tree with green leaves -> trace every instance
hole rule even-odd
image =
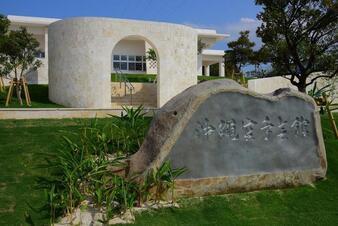
[[[262,6],[262,11],[256,16],[262,22],[261,26],[257,29],[257,36],[262,38],[263,43],[269,50],[271,54],[272,68],[281,75],[285,77],[302,92],[306,92],[306,87],[312,84],[319,78],[331,78],[337,75],[338,19],[338,3],[334,0],[278,0],[274,1],[268,0],[256,0],[256,4]],[[325,73],[309,78],[312,72],[324,71]]]
[[[41,61],[36,58],[36,57],[40,51],[39,48],[39,43],[33,35],[34,34],[29,33],[26,28],[22,27],[17,30],[12,30],[3,35],[1,45],[0,54],[3,58],[1,63],[1,67],[5,69],[8,74],[11,73],[14,77],[16,81],[22,81],[24,80],[26,74],[32,71],[37,70],[37,68],[41,66]],[[22,101],[21,94],[23,87],[22,88],[23,83],[19,82],[19,85],[16,86],[16,90],[17,98],[22,106]]]
[[[248,64],[249,63],[253,53],[253,48],[255,45],[255,43],[250,41],[249,36],[250,31],[241,31],[238,39],[234,41],[232,41],[228,43],[228,47],[229,49],[225,51],[225,62],[233,65],[234,68],[237,73],[241,72],[242,67]]]
[[[7,34],[10,22],[5,16],[1,15],[0,16],[0,91],[1,93],[4,89],[4,86],[3,77],[10,73],[10,68],[6,67],[5,68],[4,62],[8,61],[7,60],[7,56],[3,54],[2,53],[1,49],[2,49],[6,38],[6,34]]]
[[[268,49],[264,46],[261,47],[261,48],[253,52],[250,59],[250,64],[254,65],[255,67],[255,72],[257,73],[259,68],[261,64],[266,64],[270,62],[270,53]]]

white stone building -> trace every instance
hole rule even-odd
[[[26,76],[27,80],[31,83],[40,84],[49,84],[49,100],[67,107],[94,108],[107,108],[118,105],[141,104],[156,107],[160,107],[173,97],[187,88],[197,83],[197,75],[201,75],[203,70],[205,75],[210,76],[210,65],[219,64],[219,76],[224,76],[223,50],[208,50],[212,45],[228,36],[224,34],[217,34],[216,30],[196,29],[185,25],[157,22],[96,17],[80,17],[61,20],[57,19],[33,17],[7,16],[11,23],[10,29],[17,29],[21,26],[26,27],[29,32],[34,34],[40,45],[40,53],[38,57],[42,60],[42,67]],[[124,89],[111,82],[111,74],[118,71],[124,74],[156,74],[156,84],[129,85],[124,81]],[[148,49],[154,49],[156,60],[148,60],[147,55]],[[198,51],[198,45],[200,41],[204,48],[200,55]],[[130,93],[126,93],[127,85],[132,87]]]
[[[118,68],[124,73],[131,74],[157,74],[156,62],[155,64],[146,59],[147,52],[151,46],[144,40],[131,37],[120,41],[115,47],[112,56],[112,72]],[[27,28],[29,32],[33,33],[40,44],[41,54],[38,56],[43,63],[41,68],[37,72],[31,73],[28,77],[29,83],[48,84],[48,25],[61,19],[52,18],[32,17],[9,15],[8,18],[11,22],[11,26],[10,29],[18,29],[21,25]],[[219,75],[211,74],[214,76],[224,76],[223,50],[215,50],[207,49],[213,46],[216,42],[224,39],[230,35],[224,34],[218,34],[215,30],[203,29],[196,29],[199,38],[206,48],[202,50],[202,54],[197,55],[198,61],[198,65],[196,75],[203,75],[210,76],[210,66],[213,64],[219,64]]]

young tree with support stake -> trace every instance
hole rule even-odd
[[[1,62],[3,68],[5,68],[15,76],[12,79],[10,88],[7,97],[6,104],[7,106],[12,96],[13,88],[15,87],[18,100],[21,105],[23,105],[22,97],[22,91],[23,89],[25,94],[27,105],[30,105],[30,100],[27,83],[25,77],[28,72],[35,70],[41,66],[41,61],[36,58],[36,56],[39,52],[39,45],[38,41],[34,38],[33,34],[29,33],[23,26],[19,30],[11,31],[4,35],[0,51],[1,54],[4,58],[3,62]]]
[[[306,87],[312,84],[319,78],[332,78],[337,75],[338,38],[338,3],[334,0],[278,0],[274,1],[268,0],[256,0],[256,4],[262,6],[263,10],[256,16],[263,24],[257,29],[257,36],[261,37],[265,47],[268,48],[271,54],[272,67],[281,76],[289,74],[286,78],[302,92],[306,92]],[[326,72],[322,74],[309,78],[313,72]]]

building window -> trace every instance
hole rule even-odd
[[[120,69],[123,70],[128,70],[128,67],[127,62],[121,62],[121,66]]]
[[[131,71],[135,71],[136,70],[135,63],[128,63],[128,70]]]
[[[113,70],[134,71],[146,71],[146,57],[144,56],[124,55],[113,55],[112,63],[113,67]]]
[[[120,55],[114,55],[113,58],[114,61],[119,61],[120,59]]]
[[[41,51],[39,51],[36,53],[36,57],[39,58],[45,58],[45,52]]]

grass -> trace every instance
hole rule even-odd
[[[206,81],[219,79],[223,79],[226,77],[212,76],[205,76],[201,75],[199,76],[198,77],[198,81]]]
[[[130,82],[143,83],[150,83],[154,81],[156,77],[156,75],[152,74],[125,74],[127,78]],[[223,79],[225,77],[213,76],[198,76],[198,81],[203,81],[219,79]],[[111,75],[111,81],[114,82],[119,82],[119,80],[115,75],[113,72]]]
[[[156,75],[154,74],[125,74],[129,82],[142,83],[151,83],[156,79]],[[119,80],[115,73],[112,73],[111,76],[111,81],[114,82],[119,82]]]
[[[221,196],[208,197],[201,199],[185,199],[181,201],[182,209],[165,209],[141,214],[136,217],[136,225],[250,225],[338,225],[338,141],[334,139],[333,134],[330,129],[327,117],[322,117],[322,121],[329,167],[326,180],[315,183],[315,186],[307,186],[278,190],[270,190],[247,193],[232,194]],[[45,205],[44,192],[36,189],[35,184],[36,177],[49,174],[45,170],[37,167],[44,162],[44,153],[50,153],[55,151],[59,144],[61,131],[77,131],[80,126],[79,120],[64,119],[62,120],[0,120],[0,166],[1,170],[0,179],[0,225],[26,225],[24,217],[25,212],[30,213],[35,225],[47,225],[49,221],[48,217],[39,212],[34,212],[29,206],[37,207]],[[100,119],[99,123],[103,125],[111,119]]]
[[[31,99],[31,107],[27,106],[23,94],[22,95],[24,103],[22,107],[19,103],[16,97],[16,93],[14,91],[13,93],[13,97],[11,102],[8,107],[5,106],[7,94],[7,91],[5,92],[0,93],[0,108],[59,108],[63,107],[63,106],[56,104],[52,102],[48,99],[48,85],[35,85],[31,84],[33,85],[29,85],[29,91]]]
[[[60,135],[63,131],[76,132],[80,127],[81,121],[68,119],[61,120],[0,120],[0,166],[1,170],[0,179],[0,225],[27,225],[24,218],[25,212],[28,212],[32,217],[36,225],[47,225],[50,219],[42,212],[34,212],[29,206],[36,208],[42,207],[46,202],[44,191],[40,190],[36,188],[36,178],[48,174],[47,170],[38,167],[45,162],[44,153],[51,153],[55,151],[59,144],[60,140]],[[107,119],[101,119],[99,123],[103,124],[108,122]]]

